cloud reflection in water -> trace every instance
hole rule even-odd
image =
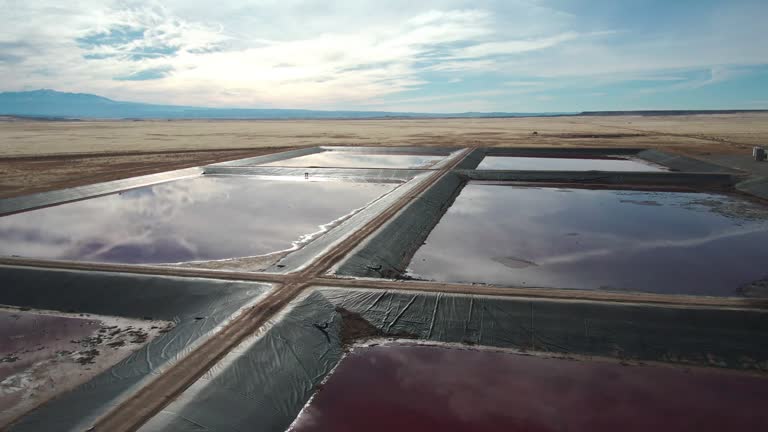
[[[535,188],[469,183],[410,262],[408,273],[412,276],[451,282],[477,282],[503,285],[622,290],[727,296],[738,295],[739,286],[766,277],[768,271],[755,264],[768,261],[768,209],[732,196],[715,194],[575,189]]]
[[[361,207],[394,188],[394,184],[382,184],[338,182],[278,181],[247,177],[206,176],[191,179],[180,180],[0,218],[0,254],[39,258],[124,263],[165,263],[212,260],[260,255],[292,248],[304,236],[319,231],[321,227]]]

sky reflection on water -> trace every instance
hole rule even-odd
[[[0,218],[0,254],[47,259],[57,259],[120,263],[166,263],[213,260],[260,255],[292,248],[302,237],[319,231],[320,227],[348,214],[394,188],[394,184],[335,182],[283,181],[259,179],[251,177],[204,176],[199,178],[179,180],[105,196],[17,214]]]
[[[502,285],[621,290],[725,296],[740,295],[739,288],[743,285],[768,276],[768,270],[757,263],[768,262],[768,208],[732,196],[715,194],[519,187],[503,185],[478,184],[470,182],[428,237],[426,244],[418,250],[409,265],[408,274],[420,278],[451,282],[476,282]]]

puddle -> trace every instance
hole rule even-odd
[[[486,156],[477,168],[479,170],[529,170],[552,171],[587,171],[591,170],[602,171],[669,171],[664,167],[637,159],[632,159],[617,157],[591,158],[533,157]]]
[[[170,323],[155,321],[85,315],[63,314],[54,312],[38,311],[33,312],[14,309],[0,309],[0,427],[49,399],[89,380],[118,362],[160,333],[169,330]]]
[[[367,154],[332,151],[324,151],[324,152],[307,155],[294,158],[281,160],[265,164],[262,166],[306,167],[364,168],[398,168],[402,169],[417,168],[428,168],[448,157],[439,155],[411,155],[389,154]]]
[[[290,429],[297,432],[392,431],[526,431],[613,432],[682,431],[765,430],[768,426],[768,413],[762,408],[768,397],[768,380],[762,377],[734,374],[721,371],[671,367],[625,366],[616,362],[567,360],[499,352],[430,346],[390,345],[386,346],[358,347],[346,357],[301,413]]]
[[[293,250],[309,242],[373,200],[395,188],[398,184],[388,184],[293,180],[271,180],[242,176],[205,176],[196,178],[180,180],[0,218],[0,254],[35,258],[75,260],[99,262],[157,264],[253,257]],[[255,265],[266,265],[260,259],[254,258]]]
[[[730,195],[698,193],[659,192],[522,187],[469,182],[414,256],[406,272],[411,277],[448,282],[481,283],[516,286],[619,290],[723,296],[758,295],[768,271],[762,263],[768,262],[768,208]]]

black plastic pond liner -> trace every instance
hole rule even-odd
[[[96,419],[144,385],[150,378],[192,350],[245,307],[253,303],[271,287],[267,284],[203,279],[23,268],[0,266],[0,279],[3,283],[0,292],[0,304],[13,307],[52,310],[56,311],[170,321],[174,323],[173,329],[159,336],[110,369],[72,391],[64,394],[26,415],[8,429],[12,431],[86,431]]]
[[[759,197],[763,199],[768,200],[768,178],[764,177],[753,177],[741,182],[736,185],[736,189],[742,192],[750,194]]]
[[[677,191],[727,193],[731,191],[736,178],[729,174],[654,173],[544,172],[480,171],[458,170],[443,177],[353,251],[333,270],[336,274],[346,276],[395,279],[404,277],[410,262],[457,198],[468,182],[490,183],[509,186],[544,187],[563,189],[568,187],[625,190],[627,194],[649,192],[672,193]],[[739,284],[732,286],[733,293],[717,294],[737,296],[750,294],[738,292]],[[477,224],[493,224],[492,220],[477,215]],[[457,246],[453,253],[460,255],[465,248]],[[512,214],[496,214],[492,217],[513,217]],[[665,293],[673,293],[674,289],[660,288]],[[485,282],[475,277],[467,282]],[[734,195],[734,202],[741,202],[742,198]],[[450,280],[438,279],[444,282],[462,282],[459,280]],[[559,286],[555,288],[574,288],[575,286]],[[561,228],[553,222],[553,230]],[[522,286],[510,281],[507,285]],[[598,289],[603,285],[596,285],[589,288]],[[509,202],[509,208],[514,207],[514,202]],[[509,238],[514,239],[514,233],[510,232]],[[710,195],[701,194],[702,200]],[[543,208],[542,213],[551,217]],[[479,229],[472,225],[467,229]],[[621,286],[614,289],[630,289]]]
[[[356,289],[317,288],[299,297],[261,334],[253,336],[231,352],[206,375],[143,426],[140,431],[240,431],[245,430],[284,431],[342,357],[346,346],[355,342],[355,337],[392,337],[566,354],[610,357],[627,361],[652,361],[753,370],[768,370],[768,347],[762,341],[768,326],[768,316],[761,311],[648,306],[611,303],[535,300],[513,298]]]

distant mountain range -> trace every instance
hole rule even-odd
[[[149,104],[117,101],[91,94],[58,92],[54,90],[42,89],[32,91],[0,93],[0,115],[33,117],[58,118],[151,119],[155,118],[170,119],[341,119],[401,118],[510,117],[552,115],[560,115],[569,113],[479,113],[472,112],[447,114],[374,111],[329,111],[294,109],[251,109],[217,108]]]
[[[149,104],[117,101],[91,94],[58,92],[54,90],[43,89],[31,91],[0,93],[0,116],[29,117],[51,119],[365,119],[388,118],[488,118],[511,117],[534,117],[576,115],[679,115],[684,114],[749,112],[758,110],[684,111],[626,111],[571,113],[544,113],[470,112],[445,114],[431,113],[370,111],[332,111],[289,109],[251,109],[217,108]]]

